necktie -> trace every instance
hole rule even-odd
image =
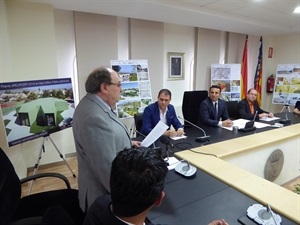
[[[218,109],[216,101],[214,104],[215,113],[215,117],[217,120],[218,114]]]

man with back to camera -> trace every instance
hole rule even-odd
[[[131,141],[127,128],[112,110],[119,99],[122,89],[119,75],[114,71],[109,68],[101,67],[91,72],[86,81],[85,88],[87,93],[81,100],[75,110],[73,118],[73,132],[77,155],[78,165],[78,178],[79,200],[81,209],[85,212],[98,196],[109,193],[109,180],[111,164],[117,153],[127,147],[135,146],[139,146],[141,142],[135,141]]]
[[[230,127],[234,124],[233,123],[229,118],[229,114],[228,113],[226,104],[224,100],[219,99],[221,95],[221,87],[218,85],[212,85],[209,89],[209,97],[202,101],[200,105],[199,112],[199,121],[204,124],[207,125],[217,127]]]
[[[161,89],[158,94],[158,100],[150,105],[146,107],[143,113],[142,126],[140,132],[144,134],[144,135],[148,135],[157,124],[160,120],[166,124],[169,128],[168,130],[164,132],[164,135],[166,135],[170,137],[179,136],[183,135],[184,133],[183,126],[178,119],[173,105],[170,104],[171,98],[171,94],[170,90],[166,89]],[[172,125],[175,130],[170,129]]]
[[[293,113],[300,115],[300,101],[297,101],[293,110]]]
[[[270,117],[274,117],[273,113],[262,110],[259,106],[257,100],[257,91],[253,88],[252,88],[248,90],[247,95],[245,98],[238,103],[238,111],[240,116],[244,119],[253,120],[256,113],[257,110],[257,115],[255,119],[258,120],[259,118]]]
[[[86,215],[83,225],[126,225],[130,224],[139,225],[153,225],[146,216],[153,206],[159,207],[165,195],[164,188],[165,178],[167,174],[168,170],[165,162],[157,151],[150,148],[142,147],[137,149],[126,149],[118,153],[112,163],[110,181],[111,195],[105,195],[97,198],[90,208]],[[224,219],[212,221],[209,225],[229,225]]]

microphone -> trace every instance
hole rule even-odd
[[[258,111],[256,111],[254,116],[253,121],[255,121],[258,113]]]
[[[178,118],[183,120],[196,128],[200,130],[204,133],[204,136],[198,137],[195,139],[197,142],[205,142],[210,140],[210,135],[206,135],[206,133],[203,129],[189,121],[185,119],[180,117],[179,115]]]
[[[155,149],[159,151],[161,155],[161,147],[158,146],[158,148],[155,144],[155,142],[153,142],[152,145],[153,145],[153,149]],[[136,130],[135,131],[135,132],[145,138],[147,138],[145,137],[147,136],[142,133]]]

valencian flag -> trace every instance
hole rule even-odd
[[[248,76],[248,61],[247,57],[248,53],[248,35],[246,35],[246,39],[245,40],[243,56],[242,60],[241,73],[241,85],[240,83],[241,91],[241,99],[243,99],[247,96]]]
[[[258,94],[257,99],[259,106],[261,106],[262,96],[261,97],[262,91],[262,65],[263,61],[262,49],[263,45],[262,36],[260,38],[260,45],[259,50],[258,61],[256,69],[256,71],[254,79],[254,88],[257,90]]]

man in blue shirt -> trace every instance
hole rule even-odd
[[[158,100],[154,103],[146,107],[143,113],[143,123],[140,132],[144,134],[144,135],[148,135],[160,120],[166,124],[169,128],[164,134],[165,135],[170,136],[168,137],[180,136],[184,134],[183,126],[178,119],[173,105],[170,104],[171,98],[171,94],[170,90],[166,89],[161,89],[159,92],[158,96]],[[171,124],[175,130],[171,129]]]

